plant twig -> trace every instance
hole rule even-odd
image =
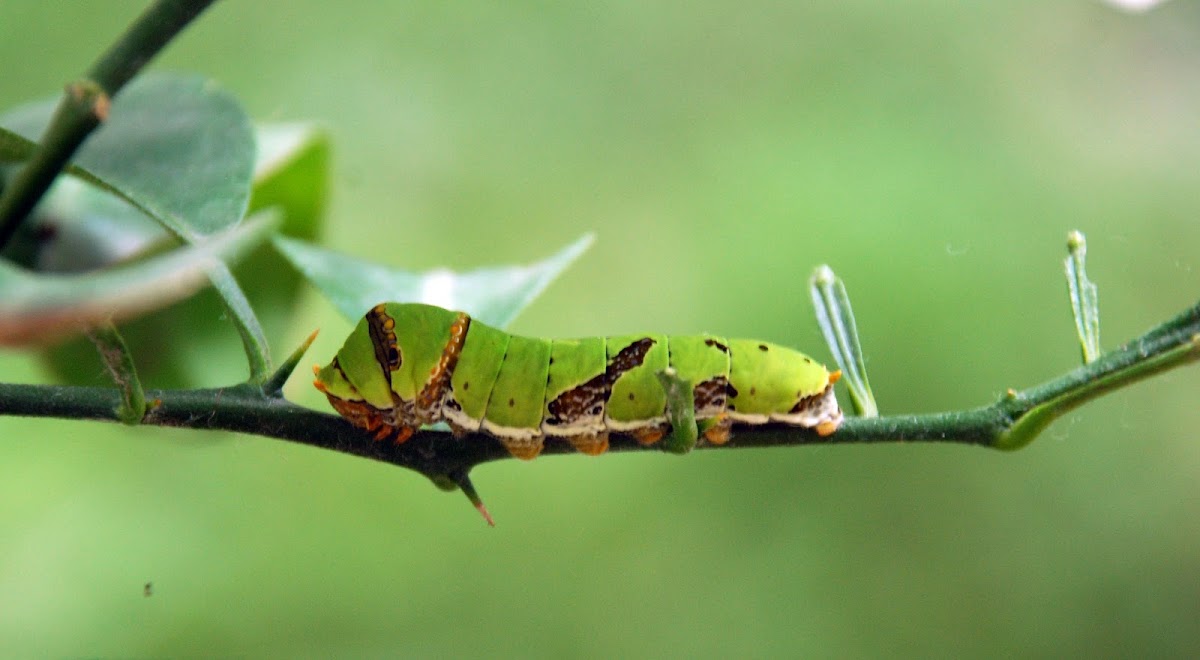
[[[1200,302],[1169,321],[1088,364],[1024,391],[1011,391],[996,403],[969,410],[930,414],[848,419],[837,432],[824,438],[811,431],[783,425],[737,427],[730,443],[719,446],[701,444],[696,449],[919,441],[946,442],[1012,449],[1026,445],[1056,417],[1106,393],[1169,369],[1200,360]],[[280,396],[264,394],[262,387],[250,383],[221,389],[150,391],[151,405],[142,423],[153,425],[242,432],[281,439],[378,460],[415,470],[440,483],[457,483],[477,465],[510,457],[501,443],[488,435],[473,435],[457,438],[446,432],[423,430],[402,445],[375,441],[340,417],[292,404]],[[122,394],[117,389],[92,387],[0,384],[0,414],[116,421]],[[628,436],[613,435],[609,451],[663,451],[660,445],[644,447]],[[544,454],[573,453],[569,443],[547,441]]]
[[[96,346],[105,365],[122,395],[122,401],[116,410],[117,420],[129,425],[138,425],[146,411],[146,400],[131,353],[114,324],[109,320],[88,329],[87,335]]]
[[[251,383],[264,384],[270,376],[271,362],[268,343],[261,326],[246,296],[226,263],[222,261],[217,261],[206,271],[210,281],[218,293],[224,307],[240,336],[249,366],[249,379]]]
[[[193,19],[211,4],[214,0],[157,0],[131,24],[127,31],[93,64],[83,79],[69,84],[63,97],[43,135],[38,149],[31,160],[16,176],[0,197],[0,248],[7,244],[25,218],[36,205],[85,139],[107,116],[112,99],[126,83]]]

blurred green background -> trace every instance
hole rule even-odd
[[[1126,15],[1096,1],[1001,3],[882,2],[768,3],[217,3],[152,68],[198,71],[221,81],[262,121],[319,120],[333,133],[336,165],[324,244],[365,258],[418,269],[532,261],[591,230],[598,244],[516,322],[513,331],[546,336],[713,331],[807,347],[826,360],[804,285],[814,265],[829,262],[848,284],[884,414],[972,407],[1078,364],[1061,265],[1068,229],[1088,234],[1090,275],[1100,286],[1104,344],[1111,347],[1195,302],[1200,291],[1200,6],[1176,1],[1144,15]],[[0,418],[0,655],[517,655],[554,656],[1193,655],[1200,651],[1200,371],[1174,372],[1084,407],[1020,453],[921,444],[552,458],[485,465],[474,476],[499,525],[489,530],[460,495],[441,494],[414,472],[264,438],[38,419]],[[140,2],[49,3],[11,0],[0,7],[0,108],[52,94],[78,75],[144,5]],[[285,337],[274,338],[277,356],[321,326],[310,361],[328,360],[351,326],[310,290]],[[44,382],[49,378],[31,354],[0,352],[3,381]],[[286,390],[295,401],[325,406],[301,374]],[[229,363],[227,381],[244,376],[244,364]]]

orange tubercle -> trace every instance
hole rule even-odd
[[[842,376],[842,370],[835,370],[829,374],[828,381],[827,385],[832,385],[839,381]]]
[[[412,437],[415,431],[414,427],[402,426],[397,429],[394,441],[396,445],[402,444]]]
[[[661,440],[665,434],[664,430],[660,427],[654,427],[634,429],[630,433],[640,445],[645,446],[651,445]]]
[[[727,443],[731,436],[731,432],[732,422],[726,413],[721,413],[715,417],[716,423],[705,430],[703,434],[706,440],[710,443],[716,445],[722,445]]]
[[[537,437],[528,439],[506,438],[501,438],[501,441],[512,456],[519,459],[526,460],[532,460],[540,454],[543,448],[543,438]]]
[[[601,433],[597,434],[592,434],[567,437],[574,448],[581,453],[592,456],[600,455],[606,452],[609,446],[609,438],[608,433]]]

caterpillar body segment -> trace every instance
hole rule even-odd
[[[329,365],[315,369],[315,386],[326,395],[337,412],[378,438],[406,439],[420,426],[445,420],[456,433],[484,432],[499,438],[513,456],[529,460],[540,454],[546,438],[566,440],[582,453],[599,454],[607,450],[610,432],[628,434],[644,444],[657,443],[670,429],[665,391],[656,374],[670,367],[693,386],[694,415],[705,440],[716,445],[728,440],[732,424],[784,423],[814,429],[823,436],[834,432],[844,418],[832,391],[839,372],[831,373],[809,357],[790,348],[754,340],[728,340],[713,335],[671,336],[650,334],[576,339],[545,339],[514,336],[471,319],[467,314],[416,303],[381,303],[365,314]]]

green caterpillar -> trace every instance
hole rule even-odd
[[[644,445],[659,441],[670,429],[666,414],[666,394],[655,374],[671,366],[685,382],[693,383],[695,417],[708,443],[721,444],[729,440],[732,423],[757,424],[780,422],[815,429],[821,436],[832,434],[844,419],[832,389],[841,372],[831,372],[799,351],[757,340],[729,340],[711,335],[687,336],[635,335],[565,340],[514,336],[471,319],[467,314],[415,303],[381,303],[364,315],[329,366],[314,368],[315,384],[341,416],[382,440],[390,436],[403,443],[422,425],[445,421],[457,435],[482,431],[498,438],[515,458],[533,459],[541,452],[545,436],[567,439],[580,452],[595,455],[607,451],[610,432],[630,434]]]

